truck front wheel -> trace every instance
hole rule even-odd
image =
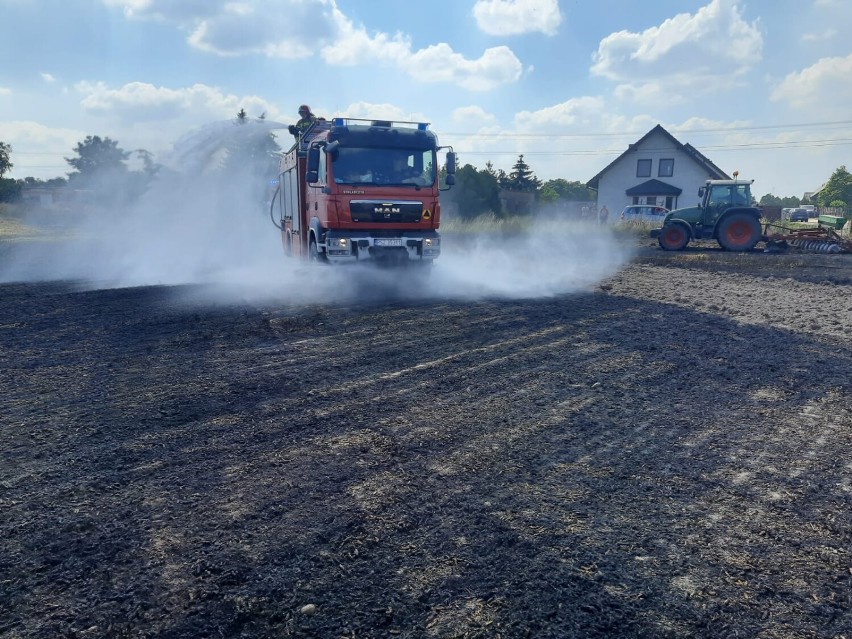
[[[670,224],[662,228],[659,235],[658,240],[659,245],[665,250],[672,251],[676,251],[683,250],[687,245],[689,241],[689,234],[682,224]]]
[[[325,254],[319,252],[316,240],[312,235],[309,242],[309,246],[308,257],[310,262],[319,263],[323,263],[327,261]]]
[[[724,219],[719,225],[717,238],[720,245],[725,249],[731,251],[750,251],[762,237],[760,222],[752,215],[745,213],[735,213]]]

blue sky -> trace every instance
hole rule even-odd
[[[299,103],[309,103],[317,114],[430,121],[442,144],[452,144],[463,163],[509,169],[520,152],[539,177],[587,181],[658,123],[682,142],[691,143],[727,172],[755,179],[755,194],[800,195],[818,188],[840,164],[852,168],[852,46],[846,33],[852,22],[852,2],[845,0],[437,0],[421,3],[385,0],[0,0],[0,141],[12,144],[13,178],[65,176],[74,146],[88,135],[110,136],[125,150],[141,148],[163,156],[177,139],[200,126],[234,117],[240,109],[284,123],[294,122]]]

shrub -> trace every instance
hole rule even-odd
[[[15,180],[6,178],[0,178],[0,202],[14,202],[20,200],[21,188],[21,184]]]

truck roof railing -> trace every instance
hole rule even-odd
[[[300,136],[297,142],[296,141],[290,150],[298,146],[299,155],[304,155],[311,141],[321,133],[330,130],[332,127],[332,123],[330,120],[322,119],[318,119],[309,126]]]
[[[386,128],[400,128],[413,129],[419,131],[427,131],[430,123],[422,122],[387,120],[335,117],[330,120],[318,119],[304,131],[290,149],[290,151],[298,147],[299,156],[305,156],[311,141],[321,133],[330,130],[335,127],[342,127],[356,125]]]
[[[332,120],[334,126],[362,125],[389,128],[415,128],[422,131],[427,130],[430,123],[426,122],[402,121],[397,120],[375,119],[355,118],[335,117]]]

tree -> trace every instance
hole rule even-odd
[[[541,188],[539,192],[539,201],[546,204],[553,204],[559,200],[559,193],[549,184],[545,183]]]
[[[587,202],[595,199],[595,195],[594,190],[587,187],[584,183],[577,181],[569,181],[561,178],[549,180],[542,185],[541,190],[541,194],[548,193],[548,197],[553,197],[555,194],[555,199],[550,201],[572,201]],[[541,195],[539,199],[543,199]]]
[[[760,199],[758,203],[762,206],[780,206],[783,208],[797,208],[801,202],[800,198],[793,196],[780,197],[772,194],[765,194]]]
[[[851,175],[844,165],[837,168],[828,181],[820,191],[817,197],[817,203],[821,206],[831,206],[832,201],[841,201],[847,203],[852,202],[852,173]]]
[[[4,142],[0,142],[0,179],[14,166],[10,159],[12,149],[10,145]]]
[[[253,121],[249,119],[243,108],[238,113],[235,121],[239,129],[227,138],[226,146],[227,152],[222,168],[228,173],[247,173],[251,175],[255,175],[265,183],[270,174],[274,175],[277,171],[277,159],[281,153],[281,149],[276,140],[276,136],[264,125],[265,113]]]
[[[21,185],[14,180],[4,178],[3,175],[9,171],[13,166],[10,157],[12,149],[10,145],[4,142],[0,142],[0,202],[11,202],[17,200],[20,195],[21,189]]]
[[[234,121],[234,128],[228,131],[223,137],[224,158],[219,165],[219,169],[237,184],[242,185],[249,196],[262,201],[269,195],[269,182],[276,176],[281,149],[269,127],[265,122],[265,114],[250,120],[244,109],[240,109]]]
[[[65,158],[66,162],[74,168],[74,172],[68,174],[70,182],[84,182],[88,186],[101,179],[113,179],[124,176],[127,171],[126,161],[130,153],[124,151],[118,147],[118,143],[107,137],[102,139],[98,136],[87,136],[83,142],[79,142],[75,148],[78,158]]]
[[[541,181],[536,177],[528,164],[524,162],[523,154],[520,154],[510,173],[501,180],[500,185],[503,188],[508,190],[526,192],[536,192],[541,185]]]
[[[443,195],[447,200],[456,204],[459,216],[463,219],[469,219],[488,212],[499,214],[500,210],[499,190],[496,175],[493,171],[488,169],[480,171],[469,163],[457,170],[455,176],[456,181],[454,187]]]
[[[64,158],[76,170],[68,174],[68,185],[74,188],[91,191],[90,199],[94,202],[111,206],[128,203],[141,196],[149,187],[160,168],[152,159],[152,155],[144,149],[138,149],[133,152],[143,167],[138,171],[131,171],[126,163],[131,153],[120,148],[117,142],[107,137],[87,136],[84,141],[78,143],[74,149],[78,157]]]
[[[142,168],[141,172],[150,178],[152,178],[159,172],[162,167],[153,161],[153,154],[144,149],[136,149],[134,152],[137,158],[142,164]]]

